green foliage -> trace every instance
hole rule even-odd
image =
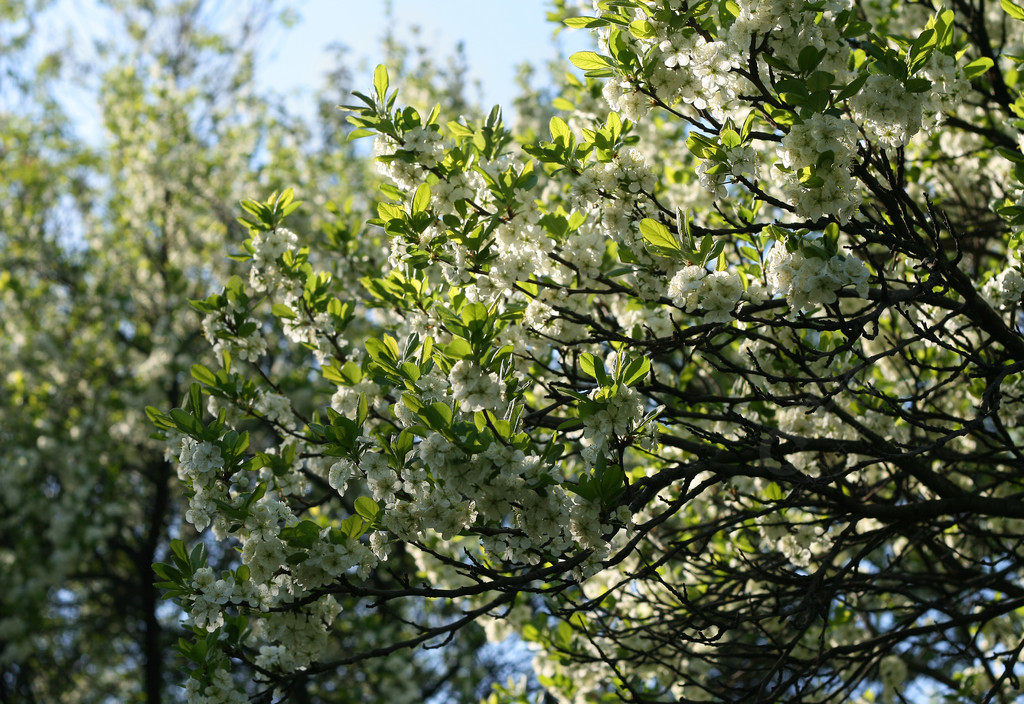
[[[272,193],[265,203],[260,203],[250,200],[241,200],[241,207],[251,216],[238,218],[239,222],[251,231],[272,231],[282,224],[284,219],[301,205],[302,201],[293,201],[294,195],[293,190],[289,188],[280,194]]]
[[[75,141],[47,95],[5,121],[0,153],[10,207],[0,211],[0,288],[6,368],[0,435],[14,458],[5,464],[4,564],[0,695],[28,700],[127,701],[173,696],[172,657],[200,691],[260,699],[394,701],[670,701],[888,701],[925,688],[964,702],[1012,698],[1019,638],[1020,417],[1024,403],[1021,249],[1024,99],[1003,26],[1024,16],[1012,1],[965,18],[960,9],[806,3],[782,12],[773,3],[600,0],[588,18],[555,1],[553,20],[601,34],[599,50],[575,52],[554,96],[525,95],[513,133],[498,106],[484,113],[459,97],[460,70],[446,72],[394,45],[346,116],[325,121],[327,154],[310,148],[312,130],[250,91],[252,54],[209,29],[184,23],[188,8],[124,2],[127,34],[141,47],[159,39],[157,18],[180,22],[177,50],[110,63],[101,94],[110,153],[95,154]],[[509,670],[482,645],[511,637],[536,649],[537,669],[518,684],[496,685]],[[145,664],[146,686],[100,682],[86,695],[88,674],[131,672]],[[70,206],[83,225],[75,247],[59,235],[58,212]],[[373,135],[377,178],[352,140]],[[437,104],[402,105],[398,86]],[[43,61],[35,76],[60,75],[54,61]],[[300,184],[309,204],[300,209],[290,184]],[[33,110],[52,119],[36,135]]]

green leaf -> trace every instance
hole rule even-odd
[[[379,362],[383,361],[393,363],[397,361],[397,356],[390,358],[388,356],[388,349],[383,342],[375,338],[369,338],[364,342],[364,346],[371,359]]]
[[[294,198],[294,190],[291,188],[286,189],[279,195],[274,203],[274,207],[279,210],[291,204]]]
[[[763,489],[763,495],[766,500],[775,502],[784,500],[785,495],[781,486],[775,482],[771,482]]]
[[[170,581],[177,581],[181,579],[180,571],[170,565],[163,563],[156,563],[152,565],[154,573],[162,579]]]
[[[359,383],[363,377],[362,371],[358,364],[352,361],[347,361],[342,367],[340,371],[340,376],[346,381],[353,386]]]
[[[686,141],[686,145],[689,151],[697,157],[702,159],[706,158],[717,151],[717,145],[709,138],[697,132],[691,132]]]
[[[996,150],[1003,157],[1016,163],[1024,163],[1024,155],[1018,151],[1007,149],[1003,147],[997,147]]]
[[[650,370],[651,366],[650,360],[644,356],[633,360],[627,365],[622,375],[622,383],[628,386],[632,386],[644,379]]]
[[[205,408],[202,402],[202,390],[199,384],[194,382],[190,384],[189,391],[189,397],[192,413],[199,421],[203,416]]]
[[[357,425],[362,426],[368,416],[368,405],[367,398],[365,393],[360,393],[359,400],[357,406],[357,416],[356,421]]]
[[[381,338],[385,347],[390,353],[393,360],[397,361],[401,356],[397,342],[391,335],[385,334]]]
[[[202,567],[206,565],[206,556],[205,545],[202,543],[198,543],[191,552],[188,559],[189,565],[192,567],[193,573]]]
[[[649,22],[645,20],[637,20],[630,23],[629,28],[630,33],[635,37],[641,39],[648,39],[656,37],[657,33],[653,25]]]
[[[208,386],[216,386],[216,377],[208,368],[200,364],[194,364],[191,368],[191,373],[194,379],[199,382]]]
[[[261,482],[256,487],[253,492],[249,494],[245,501],[245,506],[248,507],[252,505],[266,494],[267,488],[267,483]]]
[[[610,23],[608,21],[600,18],[590,17],[570,17],[562,21],[567,26],[573,28],[596,28],[606,26]]]
[[[204,429],[202,425],[192,415],[181,409],[176,408],[170,410],[169,414],[174,423],[175,427],[180,431],[188,435],[195,437],[201,437]]]
[[[580,228],[585,221],[587,216],[585,212],[577,211],[571,214],[568,221],[568,232],[574,232]]]
[[[599,488],[599,493],[603,503],[608,503],[615,499],[623,485],[625,477],[624,472],[617,466],[607,468],[601,477]]]
[[[792,125],[797,124],[799,120],[796,114],[790,110],[782,108],[775,107],[770,104],[765,104],[765,110],[771,120],[778,125]]]
[[[434,345],[433,337],[428,336],[424,340],[420,352],[420,366],[425,365],[426,363],[431,357]]]
[[[584,71],[606,69],[615,67],[610,58],[591,51],[582,51],[574,53],[570,57],[570,61],[577,67]]]
[[[496,365],[501,363],[505,359],[510,357],[514,354],[515,348],[512,344],[506,344],[501,347],[495,348],[489,353],[486,359],[485,364],[488,368],[492,368]]]
[[[981,57],[969,63],[963,67],[963,73],[968,80],[975,78],[987,72],[994,64],[993,59],[986,57]]]
[[[563,144],[568,145],[572,137],[572,133],[565,121],[554,115],[549,122],[549,127],[553,142],[558,143],[561,141]]]
[[[294,547],[298,547],[309,549],[316,543],[319,537],[320,529],[317,524],[309,520],[304,520],[292,527],[282,529],[280,534],[282,539],[288,544]]]
[[[345,535],[353,539],[357,539],[365,532],[366,524],[364,520],[358,516],[350,516],[341,522],[340,530]]]
[[[1024,21],[1024,9],[1010,0],[1001,0],[1000,4],[1003,10],[1013,19]]]
[[[752,110],[745,119],[741,130],[741,142],[745,142],[747,140],[753,129],[755,121],[757,116],[755,111]]]
[[[573,28],[586,28],[588,29],[606,26],[610,23],[608,21],[600,18],[590,17],[571,17],[562,21],[567,26]]]
[[[462,321],[470,331],[475,330],[482,329],[486,324],[489,318],[488,308],[484,304],[477,302],[465,306],[462,311],[460,316]]]
[[[448,356],[457,359],[473,359],[473,351],[471,346],[468,341],[462,338],[453,338],[451,342],[444,348],[444,353]]]
[[[938,40],[938,36],[934,28],[927,28],[919,35],[910,48],[909,55],[912,59],[927,49],[934,46]]]
[[[836,95],[835,100],[837,102],[843,101],[857,94],[866,82],[869,76],[868,72],[863,72],[846,86]]]
[[[927,91],[931,88],[932,84],[930,80],[923,78],[911,78],[906,81],[905,87],[907,91],[911,93],[922,93]]]
[[[380,508],[376,501],[367,496],[360,496],[355,500],[354,507],[357,514],[371,524],[375,522],[380,512]]]
[[[294,311],[287,305],[280,303],[274,303],[271,308],[271,311],[274,316],[281,319],[295,319],[298,317]]]
[[[808,169],[800,169],[799,180],[802,186],[806,188],[821,188],[825,183],[822,177],[818,176]]]
[[[381,220],[404,219],[405,214],[401,208],[396,204],[381,202],[377,206],[378,215]]]
[[[429,427],[434,430],[443,431],[451,427],[453,415],[451,408],[446,403],[440,402],[436,402],[422,409],[421,416],[425,418]]]
[[[425,406],[419,398],[410,394],[403,394],[402,397],[403,402],[406,407],[415,413],[420,413]]]
[[[722,146],[728,149],[732,149],[741,145],[742,141],[739,134],[735,130],[729,129],[724,129],[720,134]]]
[[[399,370],[402,372],[403,376],[413,382],[415,382],[421,377],[421,372],[418,364],[410,361],[405,361],[399,366]]]
[[[842,33],[843,38],[852,38],[863,35],[871,31],[873,26],[870,22],[851,20],[844,29]]]
[[[944,49],[952,45],[954,37],[954,24],[955,16],[952,10],[947,9],[937,14],[935,18],[935,27],[937,35],[937,48]]]
[[[807,89],[813,92],[826,90],[831,87],[834,81],[834,74],[823,71],[814,71],[807,79]]]
[[[586,374],[592,378],[599,381],[603,378],[607,379],[607,374],[602,360],[590,353],[582,353],[579,359],[581,370]]]
[[[679,243],[669,230],[667,226],[651,218],[644,218],[639,225],[640,232],[645,242],[654,247],[664,250],[675,252],[682,253],[682,249]]]
[[[373,82],[376,94],[382,104],[385,100],[389,84],[389,76],[388,71],[385,65],[381,64],[375,68]]]
[[[798,56],[798,66],[801,71],[806,74],[813,70],[821,61],[825,54],[825,50],[819,50],[813,46],[805,46],[800,52]]]
[[[412,214],[418,214],[426,211],[429,206],[430,198],[430,186],[426,183],[422,183],[416,190],[412,205]]]

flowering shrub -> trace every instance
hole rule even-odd
[[[1024,368],[1020,313],[1023,158],[1017,146],[1017,45],[1023,10],[1008,0],[987,9],[825,2],[602,0],[564,23],[597,31],[599,50],[572,56],[587,81],[570,80],[542,138],[518,145],[496,109],[481,121],[399,107],[383,66],[351,112],[356,136],[372,136],[384,195],[369,226],[387,234],[387,264],[354,282],[343,258],[315,251],[310,234],[286,230],[292,192],[244,203],[250,275],[195,303],[220,367],[196,366],[184,408],[148,410],[170,444],[193,496],[187,521],[238,552],[215,562],[176,543],[174,562],[156,566],[164,587],[189,611],[196,638],[181,649],[191,661],[191,702],[231,701],[225,670],[252,667],[260,695],[359,661],[445,640],[475,621],[497,640],[515,632],[535,650],[538,682],[559,701],[893,701],[915,686],[965,700],[1012,697],[1020,673],[1021,623],[1019,374]],[[419,604],[387,642],[358,652],[344,648],[350,613],[389,603]],[[432,602],[456,607],[443,618],[430,612]]]

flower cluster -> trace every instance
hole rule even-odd
[[[428,170],[436,167],[443,157],[445,149],[442,136],[438,131],[423,127],[418,127],[406,132],[401,143],[396,142],[393,138],[380,134],[374,141],[374,156],[379,157],[376,163],[379,172],[393,181],[403,190],[414,191],[419,184],[424,182]]]
[[[1024,293],[1024,276],[1018,268],[1008,267],[987,282],[982,291],[988,300],[997,308],[1004,310],[1010,309],[1020,304],[1021,298]]]
[[[699,308],[704,310],[703,321],[709,323],[718,323],[729,322],[732,318],[732,312],[744,293],[742,281],[737,273],[728,271],[717,271],[710,274],[704,268],[692,265],[679,269],[668,284],[668,295],[674,305],[691,314]]]
[[[851,98],[850,105],[853,115],[869,132],[873,138],[886,147],[896,148],[906,145],[915,134],[921,129],[924,100],[923,94],[908,92],[903,83],[890,75],[877,74],[869,77],[861,91]]]
[[[199,442],[189,436],[181,440],[181,447],[178,459],[177,471],[179,479],[187,485],[193,493],[189,503],[190,507],[186,514],[186,519],[200,531],[210,524],[213,516],[217,513],[216,501],[223,498],[226,492],[225,487],[217,481],[219,471],[225,464],[219,447],[209,442]]]
[[[779,158],[786,169],[786,193],[794,200],[798,213],[813,220],[831,216],[844,223],[850,219],[861,202],[861,198],[857,182],[848,171],[854,160],[857,137],[855,124],[830,114],[815,113],[812,117],[794,126],[783,139],[778,149]],[[801,172],[805,170],[811,170],[812,177],[820,181],[802,180]]]
[[[228,671],[218,668],[213,674],[210,683],[205,686],[197,679],[189,679],[185,687],[185,699],[188,704],[246,704],[249,700],[245,694],[237,689]]]
[[[826,260],[816,256],[805,254],[801,249],[790,253],[783,244],[777,243],[769,252],[766,265],[769,286],[773,293],[785,296],[788,304],[793,312],[819,305],[837,302],[839,290],[848,285],[854,286],[859,296],[866,296],[869,271],[861,260],[851,256],[835,255]]]
[[[251,240],[252,252],[252,265],[250,271],[250,283],[254,290],[260,292],[272,292],[284,285],[294,289],[295,283],[283,274],[281,267],[281,257],[286,252],[295,251],[298,240],[296,233],[284,228],[275,228],[268,231],[260,231],[254,234]]]
[[[452,390],[453,398],[459,402],[463,410],[469,411],[490,410],[502,410],[503,400],[502,390],[497,373],[492,372],[486,373],[477,366],[462,359],[453,366],[449,377]]]
[[[635,121],[642,118],[650,110],[651,104],[650,98],[631,82],[613,79],[606,82],[602,92],[612,110],[618,112],[626,119]]]
[[[583,437],[589,443],[582,450],[581,455],[587,465],[592,466],[598,462],[598,458],[608,449],[615,438],[626,436],[632,431],[637,421],[644,412],[643,399],[635,389],[620,384],[610,389],[600,388],[591,392],[590,397],[598,402],[598,407],[583,418],[584,426]]]
[[[245,319],[241,325],[237,324],[238,313],[245,315],[247,311],[240,311],[233,306],[217,313],[206,315],[202,324],[204,336],[213,347],[215,353],[221,355],[225,352],[242,361],[257,361],[267,352],[267,342],[262,332],[260,323],[253,319]],[[240,330],[246,330],[244,335],[238,334]]]

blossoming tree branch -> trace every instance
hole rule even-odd
[[[462,629],[482,626],[494,643],[513,636],[534,650],[536,681],[560,701],[897,701],[910,691],[965,701],[1014,701],[1024,644],[1024,436],[1024,340],[1021,323],[1024,156],[1018,147],[1024,107],[1019,81],[1024,9],[1013,2],[916,3],[779,0],[598,0],[583,14],[566,11],[565,25],[597,32],[598,50],[572,56],[584,79],[567,78],[544,132],[505,124],[497,108],[481,121],[404,107],[383,66],[349,109],[356,137],[371,137],[382,184],[376,218],[333,242],[288,229],[292,192],[242,204],[249,238],[231,251],[251,268],[196,306],[216,362],[193,366],[194,384],[180,409],[148,409],[191,496],[187,520],[207,539],[155,568],[163,586],[191,615],[187,692],[192,702],[240,702],[317,689],[320,679],[363,661],[445,644]],[[524,701],[541,693],[511,686],[493,693],[493,701]]]

